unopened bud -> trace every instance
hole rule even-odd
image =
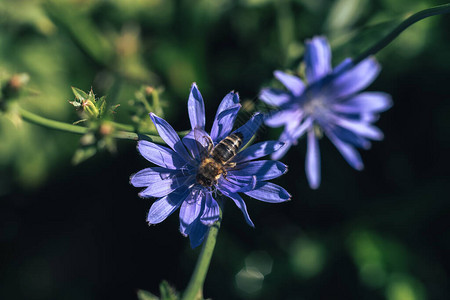
[[[11,77],[8,83],[9,87],[13,90],[16,91],[18,90],[28,83],[30,78],[28,74],[24,73],[19,73],[21,74],[16,74]]]
[[[99,114],[99,110],[91,100],[85,100],[82,104],[83,112],[87,114],[87,116],[93,118],[97,118]]]
[[[154,88],[150,86],[146,86],[145,88],[145,92],[147,96],[151,95],[153,93],[154,89]]]
[[[244,111],[250,112],[255,110],[255,103],[253,101],[249,100],[245,100],[242,104],[242,107]]]
[[[107,136],[111,134],[114,130],[114,128],[111,123],[107,122],[103,122],[100,127],[99,129],[99,133],[103,136]]]

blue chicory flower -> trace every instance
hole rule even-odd
[[[310,188],[316,189],[320,184],[320,154],[318,140],[324,133],[331,141],[350,165],[357,170],[363,170],[363,163],[359,154],[355,148],[369,149],[371,145],[370,140],[383,140],[383,134],[378,128],[372,125],[378,118],[378,113],[389,109],[392,104],[390,95],[380,92],[360,92],[373,82],[380,70],[380,66],[372,56],[355,65],[350,58],[345,60],[333,70],[331,66],[331,49],[325,37],[316,37],[306,42],[305,59],[306,84],[300,78],[280,71],[275,71],[274,76],[286,87],[287,91],[270,88],[261,90],[260,99],[266,103],[278,107],[278,110],[266,116],[265,123],[271,127],[285,126],[279,140],[285,143],[283,147],[272,155],[272,159],[279,159],[287,152],[292,145],[296,145],[299,138],[303,135],[307,134],[307,149],[305,169]]]
[[[130,183],[136,187],[146,187],[139,195],[145,198],[151,197],[158,198],[153,204],[150,209],[147,220],[151,224],[156,224],[161,222],[180,207],[180,230],[183,235],[189,236],[192,249],[201,244],[210,226],[219,219],[219,205],[215,198],[217,194],[222,194],[231,199],[243,213],[246,221],[250,226],[254,226],[247,211],[246,205],[239,192],[261,201],[272,203],[284,202],[290,199],[289,193],[281,187],[267,181],[283,175],[287,170],[287,166],[278,161],[266,160],[253,161],[256,159],[270,154],[282,147],[283,143],[278,141],[266,141],[252,145],[238,153],[224,165],[226,172],[210,185],[202,184],[196,179],[199,167],[211,148],[233,133],[243,138],[241,145],[245,145],[256,132],[263,120],[262,114],[256,114],[243,126],[232,132],[233,125],[240,107],[238,94],[231,92],[224,97],[218,108],[210,134],[205,131],[205,109],[203,99],[195,83],[191,87],[188,103],[188,111],[192,130],[181,140],[175,131],[166,121],[150,112],[150,116],[160,136],[170,148],[144,140],[138,141],[138,150],[142,156],[157,166],[144,169],[131,176]],[[212,141],[209,150],[207,141]]]

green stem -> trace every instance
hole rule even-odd
[[[132,132],[136,131],[135,127],[132,125],[119,123],[117,122],[111,122],[114,126],[116,129],[128,131]]]
[[[194,271],[192,275],[189,283],[183,296],[182,300],[198,300],[203,299],[203,286],[210,263],[216,242],[217,237],[221,222],[222,218],[222,211],[220,211],[220,215],[219,220],[210,227],[207,237],[200,254]]]
[[[89,131],[89,128],[65,123],[63,122],[48,119],[31,112],[19,106],[18,107],[18,111],[23,120],[40,126],[56,130],[83,135]],[[165,143],[158,135],[130,132],[135,128],[130,125],[121,124],[113,122],[114,126],[119,129],[132,129],[129,131],[126,130],[113,133],[113,137],[119,139],[135,140],[144,139],[152,141],[156,143],[163,144]],[[179,133],[180,136],[184,136],[188,132],[184,131]]]
[[[22,118],[24,120],[34,124],[53,129],[73,133],[80,134],[84,134],[88,132],[88,128],[57,121],[48,119],[35,114],[26,110],[19,106],[18,111]]]
[[[444,14],[450,12],[450,4],[445,4],[426,9],[416,13],[409,17],[401,23],[391,32],[386,36],[370,48],[364,52],[355,59],[355,65],[363,60],[367,57],[375,54],[379,51],[385,47],[391,42],[402,32],[410,26],[415,23],[425,18],[436,15]]]

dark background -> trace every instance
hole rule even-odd
[[[384,69],[368,90],[383,91],[392,95],[394,106],[382,115],[377,125],[385,134],[384,142],[374,142],[372,150],[362,152],[366,170],[359,172],[352,170],[328,140],[321,139],[322,184],[316,192],[308,187],[304,172],[305,140],[282,159],[289,167],[289,172],[277,181],[292,194],[292,201],[276,205],[245,198],[256,229],[249,228],[238,209],[230,201],[225,204],[223,222],[205,285],[205,297],[216,299],[381,299],[403,300],[444,299],[449,296],[450,204],[450,101],[449,97],[450,43],[450,18],[445,15],[424,20],[412,26],[376,56]],[[30,75],[29,92],[18,100],[21,106],[50,118],[71,123],[79,119],[67,100],[73,100],[70,85],[87,91],[92,86],[97,95],[107,95],[109,103],[121,103],[115,118],[122,123],[130,122],[128,101],[143,84],[165,88],[161,98],[164,117],[178,130],[189,129],[186,105],[191,82],[196,81],[205,100],[209,127],[221,98],[231,90],[239,91],[242,101],[253,101],[260,88],[274,83],[272,73],[276,69],[296,69],[303,53],[303,40],[318,34],[327,35],[333,48],[335,65],[348,55],[355,55],[370,46],[408,13],[440,4],[436,1],[353,0],[321,1],[222,0],[218,1],[64,1],[0,1],[0,80],[22,71]],[[150,227],[144,222],[152,200],[137,197],[139,190],[129,185],[129,176],[150,164],[135,151],[135,141],[118,141],[116,154],[103,151],[75,166],[70,161],[79,144],[80,136],[51,130],[20,122],[11,111],[0,116],[0,299],[136,299],[136,291],[141,288],[158,294],[159,283],[165,278],[180,291],[186,287],[200,249],[191,250],[188,240],[179,233],[177,212],[159,225]],[[265,128],[260,135],[263,139],[276,139],[278,131]]]

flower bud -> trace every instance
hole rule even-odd
[[[104,122],[100,125],[99,132],[102,136],[107,136],[113,133],[114,132],[114,128],[112,124],[109,122]]]
[[[8,87],[13,90],[16,91],[17,91],[21,88],[28,83],[30,78],[28,74],[24,73],[19,73],[21,74],[16,74],[11,77],[8,83]]]
[[[92,89],[90,90],[89,94],[77,88],[73,87],[72,86],[72,90],[75,96],[75,101],[69,101],[70,105],[71,104],[75,107],[81,112],[81,116],[86,119],[97,119],[102,117],[102,114],[105,110],[105,101],[104,97],[99,98],[101,99],[96,99]]]
[[[85,113],[88,118],[97,118],[99,115],[99,111],[95,104],[90,100],[89,99],[84,101],[83,102],[81,106],[83,111],[83,113]]]

